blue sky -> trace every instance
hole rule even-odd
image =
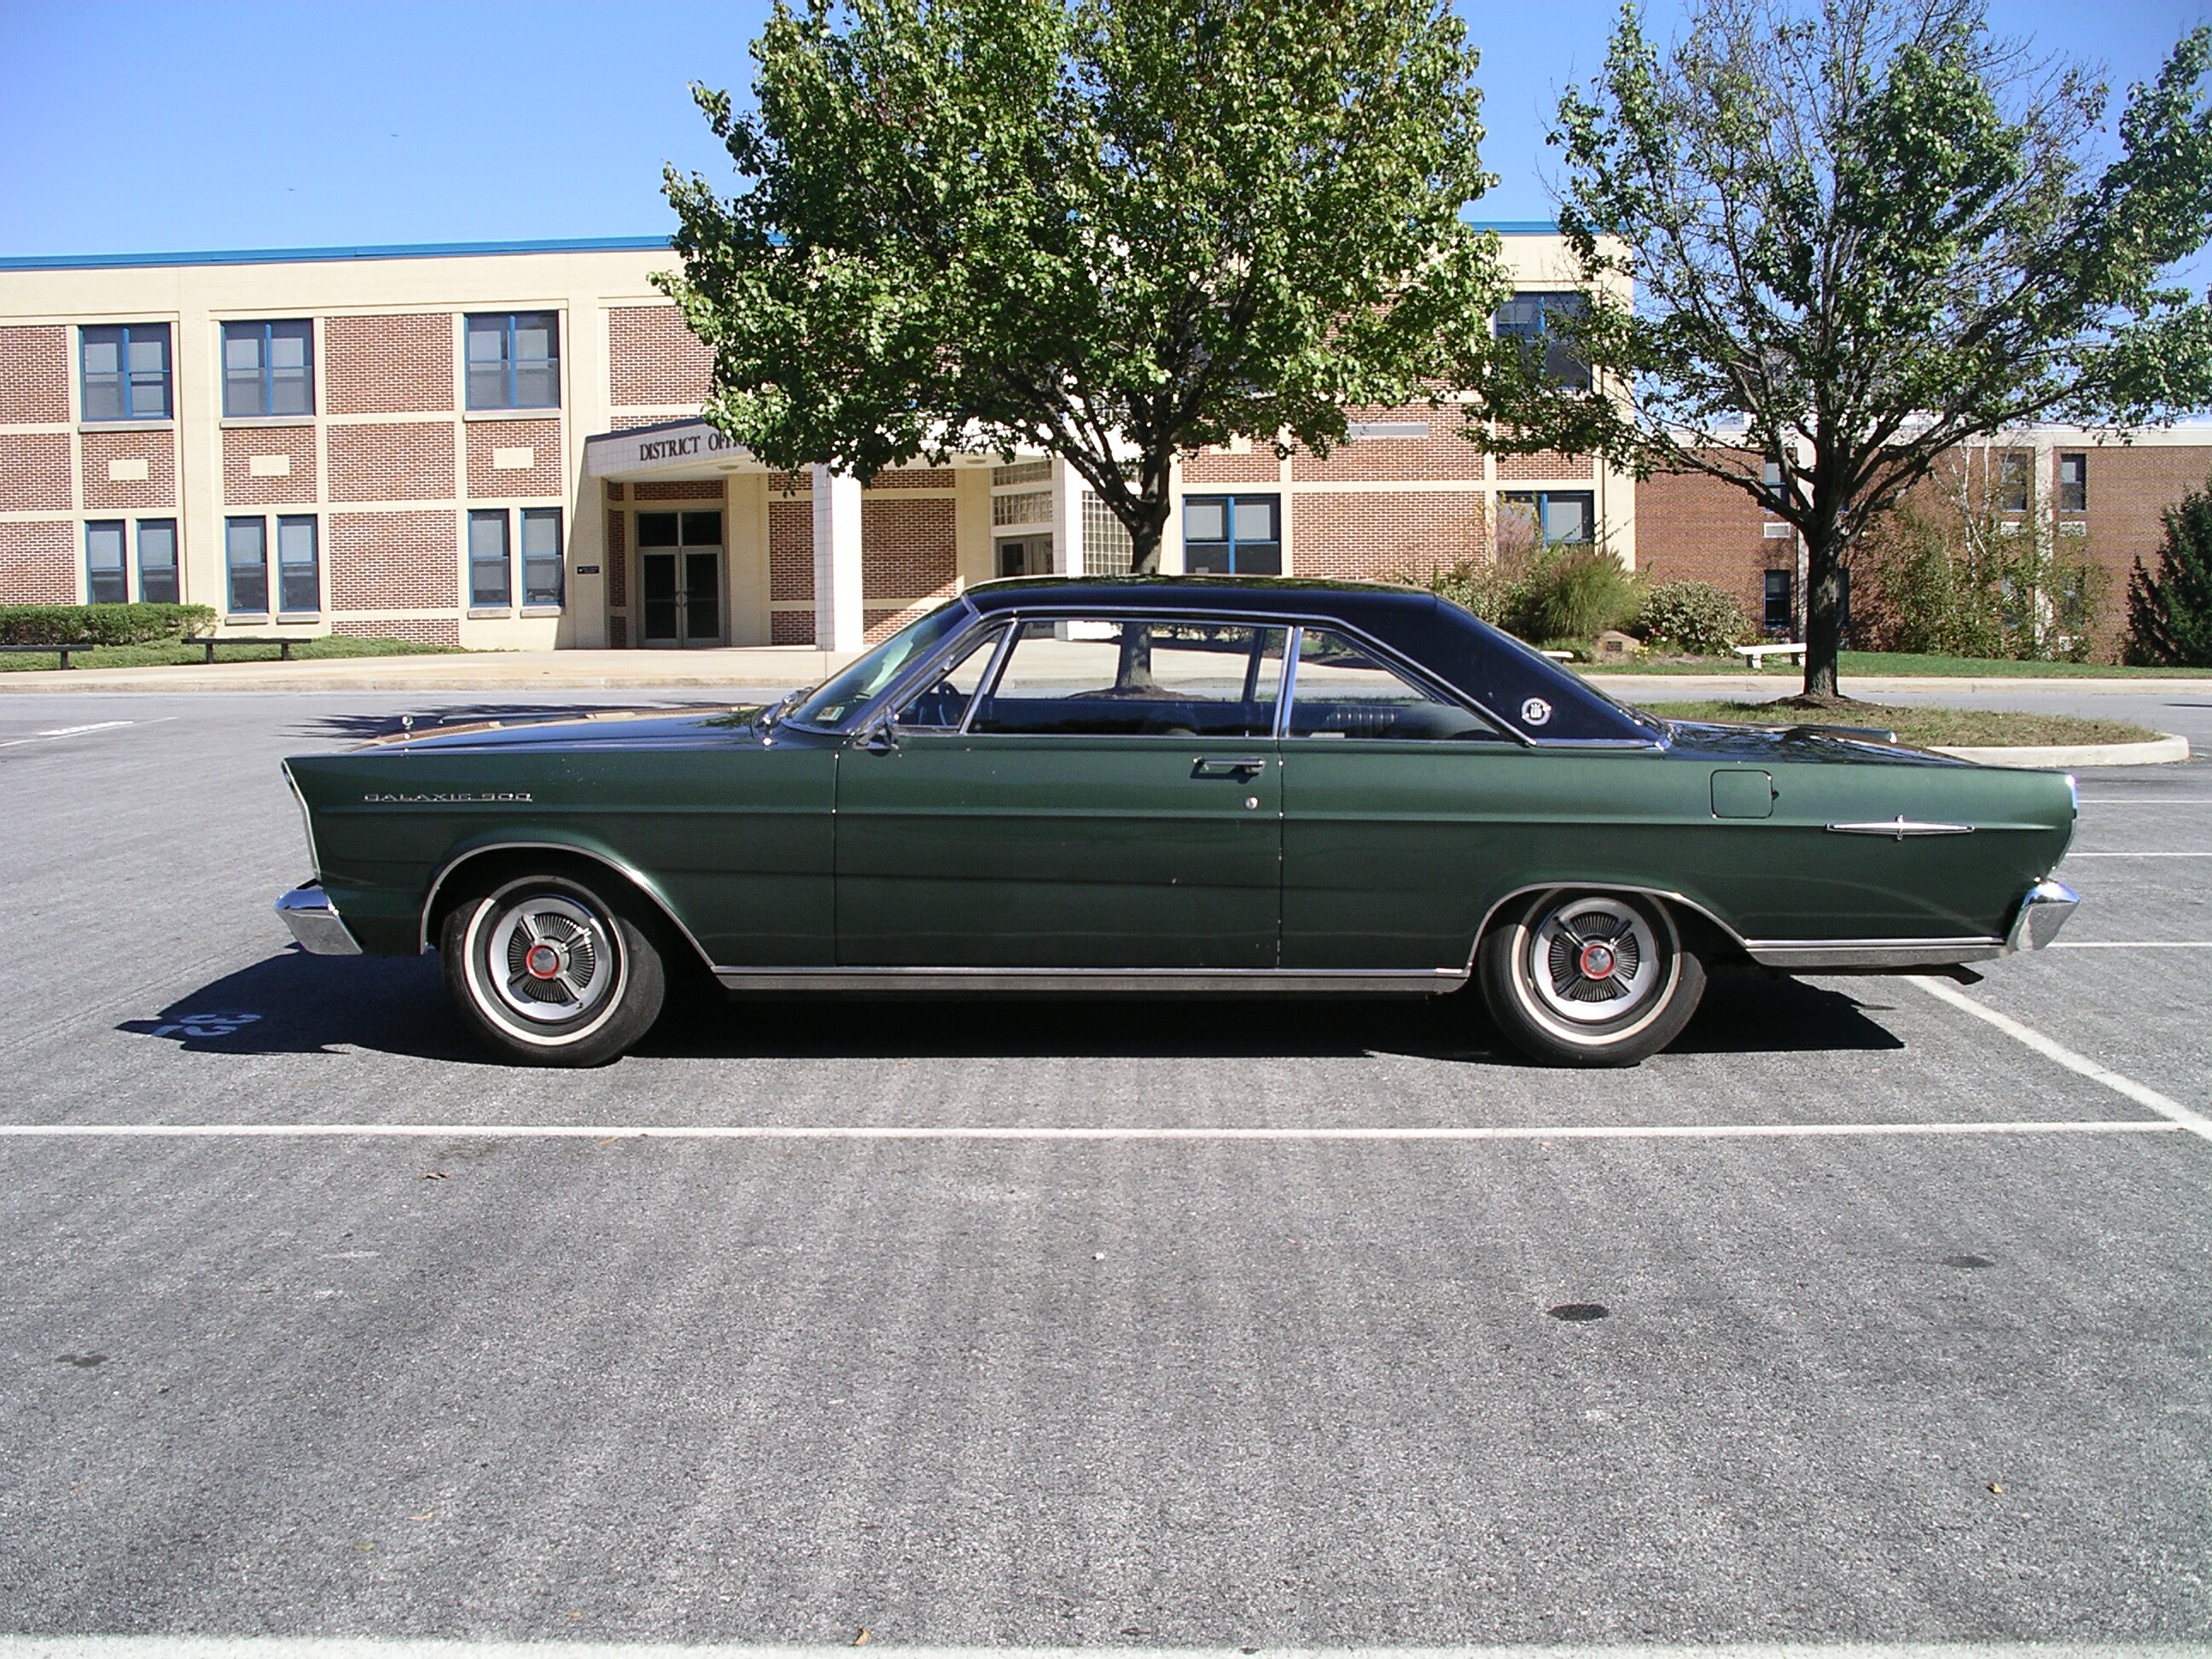
[[[745,48],[767,7],[752,0],[727,5],[388,3],[140,4],[0,0],[0,254],[42,254],[651,234],[670,225],[657,187],[664,159],[725,178],[727,167],[685,94],[692,77],[741,89],[750,79]],[[1462,0],[1461,9],[1485,56],[1489,163],[1502,181],[1482,210],[1491,218],[1547,217],[1544,123],[1561,87],[1595,70],[1617,9],[1612,0]],[[2183,28],[2212,15],[2212,0],[1994,0],[2000,28],[2105,64],[2116,88],[2151,74]],[[1647,27],[1666,33],[1680,6],[1654,0]]]

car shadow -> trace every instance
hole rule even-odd
[[[780,1058],[1327,1058],[1381,1053],[1480,1065],[1524,1064],[1499,1039],[1473,992],[1425,1001],[1302,998],[725,998],[705,986],[676,998],[635,1053],[664,1059]],[[471,1064],[494,1064],[447,1005],[436,957],[317,957],[294,947],[202,986],[150,1018],[122,1022],[118,1030],[175,1042],[187,1052],[234,1054],[333,1054],[353,1049]],[[1714,978],[1699,1012],[1671,1049],[1683,1054],[1897,1050],[1904,1045],[1849,994],[1792,980],[1737,974]]]
[[[396,736],[411,729],[416,735],[429,735],[440,730],[492,721],[519,725],[575,719],[588,715],[637,710],[667,713],[697,710],[717,711],[763,702],[761,695],[733,697],[536,703],[509,702],[439,706],[410,712],[331,714],[302,720],[289,729],[289,734],[312,739],[367,741]]]

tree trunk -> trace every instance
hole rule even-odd
[[[1142,502],[1147,515],[1139,525],[1129,526],[1133,543],[1131,574],[1148,575],[1158,574],[1166,515],[1166,501],[1157,503],[1157,513],[1151,511],[1155,504],[1149,501]],[[1071,559],[1071,568],[1080,568],[1079,550],[1075,550],[1076,556]]]
[[[1807,537],[1808,563],[1803,696],[1808,698],[1832,699],[1839,696],[1838,673],[1840,639],[1843,560],[1846,544],[1840,528],[1831,520],[1820,524]]]

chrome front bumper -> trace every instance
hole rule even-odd
[[[309,883],[286,892],[275,902],[276,912],[283,919],[297,942],[309,953],[322,955],[360,955],[362,949],[318,883]]]
[[[2079,902],[2079,895],[2063,883],[2047,878],[2034,885],[2022,901],[2005,940],[2008,951],[2014,951],[2042,949],[2052,942]]]

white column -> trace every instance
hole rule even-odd
[[[1082,538],[1082,500],[1085,487],[1080,476],[1062,459],[1055,457],[1053,462],[1053,566],[1055,574],[1080,575],[1085,572]]]
[[[831,651],[858,651],[864,635],[861,486],[859,479],[818,464],[811,467],[816,648]]]

